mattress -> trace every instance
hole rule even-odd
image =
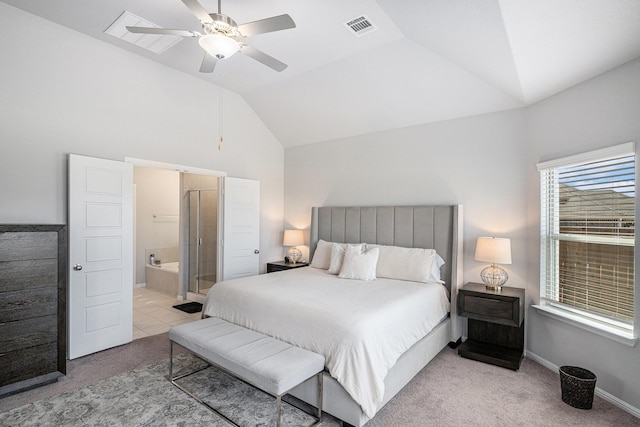
[[[449,310],[448,291],[440,283],[422,283],[379,278],[371,281],[341,279],[320,269],[307,267],[243,278],[217,283],[208,294],[203,307],[203,316],[215,316],[325,356],[327,370],[360,406],[365,414],[372,419],[384,395],[384,377],[401,355],[447,317]]]

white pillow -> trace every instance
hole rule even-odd
[[[395,246],[371,245],[367,244],[367,249],[372,248],[378,248],[380,251],[376,274],[378,277],[382,277],[394,279],[421,282],[427,282],[431,281],[431,275],[435,273],[433,266],[436,253],[434,249],[411,248],[407,248]]]
[[[342,267],[345,251],[348,248],[354,248],[358,253],[362,252],[363,248],[363,244],[357,244],[353,245],[349,244],[345,244],[333,243],[331,248],[331,252],[330,261],[327,273],[332,274],[338,274]]]
[[[347,248],[344,255],[344,261],[338,277],[340,278],[362,280],[376,280],[376,268],[378,261],[379,253],[379,249],[375,248],[363,253],[353,248]]]
[[[445,263],[444,259],[436,252],[434,260],[432,264],[432,268],[430,276],[429,281],[443,284],[446,282],[441,279],[441,268]]]
[[[311,266],[312,267],[323,269],[328,269],[330,264],[330,260],[332,244],[331,242],[327,242],[321,239],[317,242],[317,246],[312,259]]]

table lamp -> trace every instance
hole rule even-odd
[[[492,263],[481,271],[481,278],[488,289],[499,290],[508,281],[508,273],[497,264],[512,264],[510,239],[506,238],[488,237],[478,237],[474,259],[477,261]]]
[[[303,230],[285,230],[284,233],[283,246],[288,246],[292,247],[287,251],[287,256],[290,262],[294,264],[301,258],[302,254],[300,250],[296,246],[300,245],[304,245],[304,237]]]

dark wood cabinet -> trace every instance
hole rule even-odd
[[[66,294],[67,242],[66,225],[0,225],[0,365],[0,397],[55,381],[66,372]]]
[[[468,339],[458,348],[458,353],[464,357],[485,362],[515,370],[519,369],[523,357],[524,341],[524,310],[525,290],[520,288],[504,287],[500,290],[489,290],[484,284],[474,283],[469,283],[459,290],[457,302],[458,315],[468,317]]]
[[[295,264],[291,263],[287,263],[283,261],[278,262],[273,262],[267,263],[267,273],[292,269],[304,267],[308,266],[308,264],[299,262]]]

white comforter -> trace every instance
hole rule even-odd
[[[435,327],[450,312],[446,287],[437,283],[422,283],[385,279],[366,281],[340,279],[319,269],[306,267],[286,271],[232,280],[218,283],[210,290],[203,308],[203,315],[219,317],[231,322],[269,335],[324,356],[330,373],[362,408],[363,412],[371,419],[384,395],[384,378],[400,356]]]

